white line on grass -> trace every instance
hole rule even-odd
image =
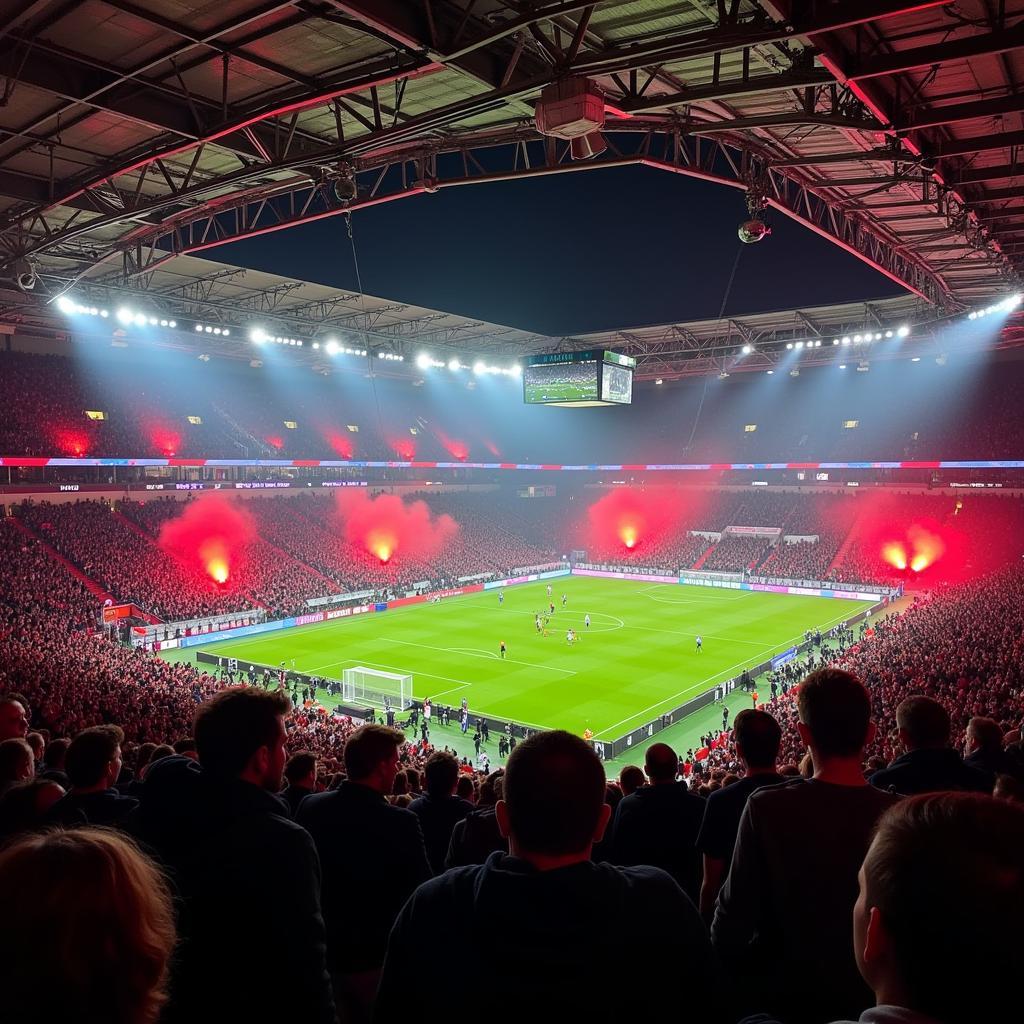
[[[356,659],[345,659],[347,660],[322,665],[307,669],[300,670],[307,674],[313,674],[332,667],[341,667],[346,665],[361,666],[381,669],[399,674],[426,677],[461,684],[453,689],[442,692],[448,693],[474,685],[470,682],[459,679],[416,670],[412,671],[398,667]]]
[[[700,688],[706,685],[714,685],[712,681],[717,679],[721,682],[726,681],[733,670],[741,666],[749,664],[751,660],[756,660],[763,655],[778,649],[785,649],[794,642],[804,637],[802,633],[789,640],[778,643],[765,648],[757,655],[737,663],[706,678],[675,694],[671,695],[652,705],[622,720],[595,733],[595,739],[623,725],[643,716],[677,698],[692,692],[696,694],[703,692]],[[814,629],[825,630],[847,617],[847,612],[826,623],[818,625]],[[724,675],[725,679],[718,678]]]
[[[493,652],[487,651],[481,649],[467,648],[449,648],[447,649],[454,653],[464,653],[477,654],[490,659],[498,659],[499,656]]]
[[[577,671],[562,669],[556,667],[523,662],[508,658],[499,660],[509,664],[521,665],[527,667],[570,675],[576,675]],[[381,641],[433,650],[445,653],[452,653],[453,649],[389,638],[381,637]],[[482,657],[478,654],[465,654],[461,656],[476,657]],[[491,658],[490,653],[486,657]]]

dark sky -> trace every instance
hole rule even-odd
[[[748,216],[740,190],[647,168],[625,167],[449,189],[356,212],[353,221],[363,287],[367,293],[553,335],[718,316],[738,250],[743,249],[725,309],[726,316],[897,295],[903,290],[853,256],[781,214],[768,211],[773,235],[755,246],[740,246],[735,229]],[[357,286],[343,217],[337,217],[204,252],[208,258],[349,289]]]

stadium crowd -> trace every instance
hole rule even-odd
[[[1024,440],[1024,428],[1015,414],[1024,371],[1018,361],[987,370],[970,398],[951,416],[948,403],[930,401],[932,393],[945,393],[948,368],[901,362],[877,368],[840,390],[813,386],[817,374],[834,376],[834,369],[809,370],[798,382],[776,381],[786,396],[764,408],[756,374],[735,374],[714,403],[702,403],[702,382],[683,381],[674,386],[640,391],[633,406],[579,413],[590,417],[587,430],[564,430],[565,411],[533,407],[531,431],[507,411],[522,404],[522,390],[509,380],[503,389],[460,387],[456,393],[411,386],[418,376],[378,377],[373,387],[346,391],[344,417],[339,417],[336,383],[308,373],[299,389],[278,390],[265,370],[219,363],[209,364],[201,375],[190,374],[188,390],[165,386],[175,375],[174,357],[168,353],[156,364],[143,353],[122,353],[87,363],[57,356],[4,351],[0,356],[0,396],[12,412],[0,426],[0,454],[46,456],[167,456],[220,458],[377,459],[404,458],[421,460],[587,464],[634,461],[700,463],[785,461],[979,459],[1015,459]],[[104,420],[87,420],[85,410],[104,413]],[[159,389],[139,382],[161,379]]]

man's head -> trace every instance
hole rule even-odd
[[[1017,984],[1021,947],[1019,928],[1024,915],[1024,807],[985,796],[954,792],[910,797],[893,806],[882,817],[860,872],[860,892],[853,914],[854,947],[859,970],[880,1003],[895,1003],[928,1017],[949,1021],[997,1019],[1018,1001]]]
[[[459,771],[459,764],[456,758],[449,753],[441,752],[434,752],[427,760],[424,766],[425,788],[428,795],[440,798],[451,796],[454,792],[458,781]]]
[[[834,668],[824,668],[811,673],[801,683],[798,698],[798,730],[803,742],[812,752],[816,768],[822,762],[831,760],[860,758],[864,748],[874,737],[875,727],[870,717],[871,711],[870,698],[863,684],[853,674]]]
[[[108,789],[115,784],[121,769],[121,748],[124,738],[122,729],[115,725],[101,725],[88,728],[76,735],[69,746],[64,767],[74,791],[87,792]]]
[[[284,769],[284,776],[288,785],[311,789],[316,785],[317,771],[316,755],[309,751],[299,751],[289,757]]]
[[[653,785],[674,782],[678,773],[679,767],[678,755],[671,747],[664,743],[655,743],[648,748],[645,754],[645,772]]]
[[[28,710],[19,698],[10,695],[0,697],[0,741],[11,738],[23,739],[29,731]]]
[[[221,692],[200,706],[196,714],[193,731],[199,760],[204,772],[219,779],[240,779],[273,792],[280,790],[285,759],[286,731],[284,721],[291,708],[291,702],[284,692],[245,687],[232,687]]]
[[[734,720],[733,734],[737,749],[738,756],[748,769],[756,771],[769,771],[775,769],[781,742],[781,729],[775,718],[765,710],[743,709]]]
[[[518,744],[510,756],[506,768],[503,799],[495,805],[501,834],[511,839],[513,851],[520,855],[552,859],[589,857],[591,845],[603,836],[611,811],[605,800],[605,777],[603,765],[591,746],[581,738],[564,731],[538,732]]]
[[[347,779],[368,787],[385,796],[392,792],[394,779],[398,769],[400,748],[405,741],[404,733],[392,728],[375,724],[367,724],[357,729],[347,740],[344,749],[344,759]]]
[[[70,740],[66,738],[60,737],[50,741],[45,750],[45,763],[48,770],[57,771],[64,771],[67,753],[70,746]]]
[[[646,785],[646,777],[643,770],[638,765],[626,765],[620,772],[618,781],[622,794],[625,796],[629,795]]]
[[[938,701],[923,695],[913,695],[904,699],[896,708],[896,721],[900,740],[906,750],[911,751],[922,749],[942,749],[948,746],[950,737],[951,725],[949,713]]]
[[[0,742],[0,792],[11,785],[34,777],[34,755],[31,747],[25,740],[17,738],[11,738]]]
[[[968,723],[965,739],[965,750],[967,754],[977,751],[987,754],[997,754],[1002,750],[1003,742],[1003,734],[998,722],[990,718],[984,717],[973,717]]]

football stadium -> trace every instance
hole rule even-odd
[[[491,1020],[663,1021],[711,1011],[725,1024],[950,1024],[1006,1017],[1024,946],[1024,568],[1024,0],[224,0],[11,0],[0,4],[0,983],[5,1020],[118,1024],[377,1024],[471,1012]]]

